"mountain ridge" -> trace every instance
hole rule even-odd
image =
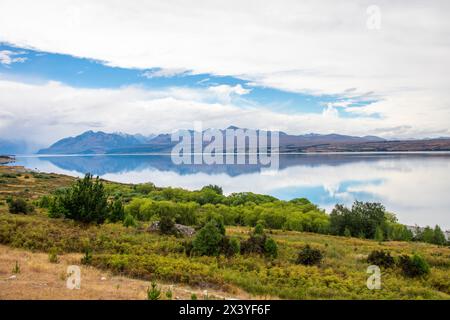
[[[388,152],[395,151],[450,151],[450,139],[445,138],[422,140],[388,140],[375,136],[368,135],[363,137],[338,134],[322,134],[312,133],[301,135],[291,135],[281,131],[279,136],[280,146],[280,152],[361,152],[366,151],[371,152],[384,151]],[[37,154],[108,154],[165,153],[170,152],[178,142],[171,142],[171,134],[165,133],[146,136],[139,134],[133,135],[119,132],[107,133],[100,131],[96,132],[89,130],[77,136],[64,138],[56,142],[47,148],[39,150]],[[235,126],[229,126],[227,129],[241,129]],[[226,130],[221,128],[222,133]]]

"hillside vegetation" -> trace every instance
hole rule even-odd
[[[96,180],[89,176],[78,181],[66,176],[28,172],[22,168],[0,167],[0,243],[14,247],[54,254],[83,253],[81,262],[119,274],[146,280],[156,279],[187,284],[204,288],[217,288],[230,291],[240,288],[254,295],[298,299],[450,299],[450,250],[440,236],[440,228],[428,229],[427,240],[441,245],[427,244],[416,239],[379,204],[357,203],[350,209],[338,205],[332,214],[328,215],[306,199],[297,199],[287,202],[268,196],[243,193],[224,196],[218,186],[208,186],[198,191],[156,187],[152,184],[128,185]],[[368,266],[379,260],[382,272],[382,286],[380,290],[369,290],[366,285]],[[181,235],[174,227],[175,223],[192,226],[198,231],[192,238]],[[149,232],[148,227],[159,220],[160,232]],[[11,214],[11,207],[20,209]]]

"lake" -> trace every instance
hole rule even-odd
[[[417,224],[422,226],[438,224],[450,230],[450,153],[397,153],[393,154],[353,153],[351,154],[308,154],[280,155],[279,170],[269,170],[259,165],[174,165],[169,155],[114,155],[78,156],[18,156],[15,164],[44,172],[60,173],[75,176],[81,176],[89,172],[108,180],[127,183],[137,183],[152,182],[158,186],[173,186],[194,190],[209,184],[216,184],[222,187],[225,193],[248,191],[271,195],[284,200],[300,197],[305,197],[329,212],[337,202],[349,205],[355,200],[381,202],[390,211],[395,213],[401,223],[412,225]]]

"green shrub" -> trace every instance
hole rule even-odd
[[[238,240],[234,238],[230,238],[226,236],[224,236],[223,238],[222,236],[221,250],[221,254],[222,252],[225,256],[230,257],[239,254],[240,250],[240,244]]]
[[[384,206],[379,203],[363,202],[355,201],[351,209],[348,208],[342,205],[336,205],[330,215],[330,232],[337,235],[343,235],[347,236],[350,234],[362,238],[375,239],[375,235],[379,241],[381,241],[387,227],[388,217]]]
[[[384,240],[384,236],[383,231],[380,227],[377,227],[375,232],[374,239],[379,242],[382,242]]]
[[[135,191],[142,194],[147,195],[151,192],[155,190],[156,188],[154,184],[152,183],[145,183],[143,184],[138,184],[134,186]]]
[[[278,254],[278,247],[276,243],[272,238],[268,238],[265,242],[264,248],[266,256],[270,257],[271,258],[277,258]]]
[[[38,207],[43,208],[49,208],[52,202],[52,200],[51,196],[45,195],[41,197],[38,202]]]
[[[52,248],[50,251],[48,256],[50,264],[51,263],[58,263],[59,261],[58,254],[58,250],[56,248]]]
[[[436,225],[433,232],[434,233],[433,236],[432,243],[434,244],[441,245],[445,245],[447,241],[445,236],[443,232],[439,226],[437,225]]]
[[[205,191],[207,189],[211,190],[220,195],[223,195],[223,190],[220,186],[214,185],[208,185],[204,187],[201,190],[201,191]]]
[[[200,255],[207,255],[212,256],[220,254],[223,235],[221,231],[217,226],[217,222],[214,220],[209,221],[197,234],[193,242],[193,253]]]
[[[27,201],[21,198],[14,199],[10,198],[6,201],[8,202],[9,212],[13,214],[18,214],[20,213],[27,214],[31,213],[34,209],[31,205],[27,203]]]
[[[241,249],[240,248],[240,244],[239,240],[235,238],[231,238],[230,241],[230,248],[233,255],[235,255],[239,254]]]
[[[87,223],[91,222],[102,223],[109,215],[109,208],[107,200],[107,196],[103,185],[100,181],[98,177],[94,180],[91,174],[87,174],[83,179],[78,179],[69,189],[65,189],[62,193],[57,195],[50,208],[51,216],[63,216],[70,219]]]
[[[173,296],[173,293],[171,289],[169,288],[166,292],[166,297],[168,300],[172,300]]]
[[[156,283],[156,282],[153,281],[151,284],[151,289],[150,286],[147,290],[147,299],[150,300],[159,300],[161,295],[161,291],[158,287]]]
[[[198,300],[197,295],[194,293],[192,293],[191,296],[191,300]]]
[[[126,227],[133,227],[137,226],[137,223],[133,216],[129,214],[127,214],[124,219],[123,224]]]
[[[399,265],[402,270],[404,275],[411,278],[418,277],[426,275],[430,273],[430,268],[428,264],[425,259],[415,253],[413,256],[404,255],[400,257],[399,261]]]
[[[368,255],[367,262],[372,265],[375,265],[380,267],[389,268],[395,265],[395,261],[393,257],[391,256],[389,252],[382,250],[379,251],[375,250]]]
[[[167,215],[163,215],[160,219],[159,224],[159,230],[161,234],[170,235],[178,235],[178,231],[175,226],[175,223],[173,219]]]
[[[319,265],[323,259],[323,252],[318,249],[316,249],[309,246],[311,245],[307,245],[303,248],[302,248],[298,255],[296,262],[298,264],[310,266],[315,265]]]
[[[92,262],[93,258],[92,249],[90,248],[85,248],[84,251],[84,255],[81,260],[81,264],[86,265],[90,265]]]
[[[253,233],[256,235],[263,235],[264,233],[264,227],[262,222],[258,222],[254,229]]]
[[[250,254],[254,253],[259,254],[264,254],[265,252],[265,246],[267,238],[268,237],[264,234],[257,234],[253,233],[247,240],[242,241],[240,246],[241,248],[241,252],[244,254]]]
[[[192,252],[193,248],[193,241],[191,240],[187,240],[183,242],[184,253],[188,256],[190,256]]]
[[[110,204],[109,209],[109,214],[108,219],[110,222],[114,222],[123,221],[125,217],[125,211],[122,203],[120,200],[116,200]]]

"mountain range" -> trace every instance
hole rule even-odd
[[[403,140],[389,141],[379,137],[373,136],[366,136],[362,137],[334,134],[319,134],[291,135],[280,131],[279,139],[280,145],[280,152],[292,153],[295,152],[360,152],[364,151],[375,152],[406,151],[450,151],[450,139],[446,138],[419,140]],[[88,131],[74,137],[69,137],[58,141],[49,147],[38,151],[38,154],[126,154],[149,153],[170,153],[173,148],[178,142],[171,142],[171,134],[163,134],[147,136],[139,135],[133,135],[122,133],[111,133]],[[230,126],[229,129],[237,129],[237,127]]]

